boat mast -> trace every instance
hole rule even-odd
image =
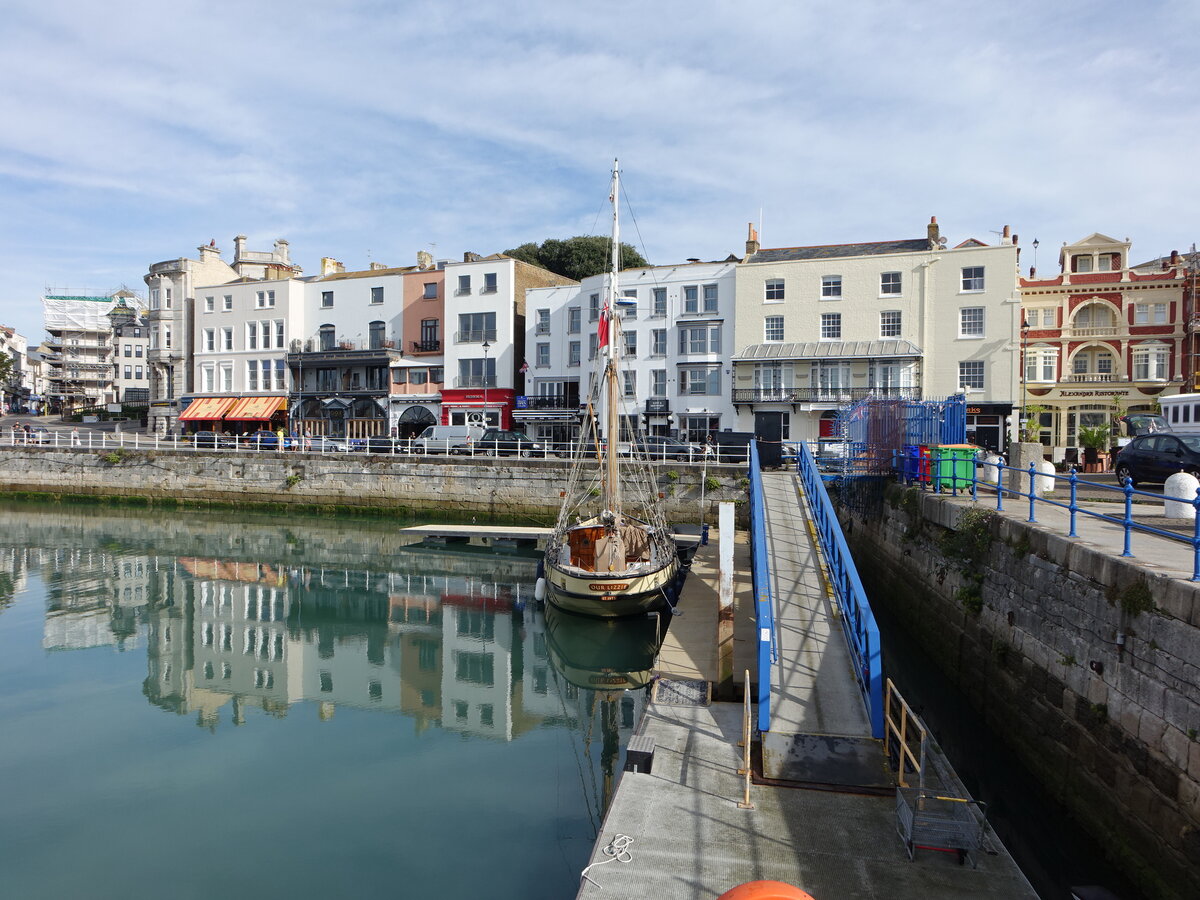
[[[606,408],[606,428],[607,436],[605,462],[605,507],[614,513],[619,525],[620,513],[620,489],[617,465],[619,433],[618,398],[618,380],[617,367],[619,358],[618,343],[621,339],[620,326],[617,303],[620,254],[618,210],[619,206],[619,172],[618,161],[614,160],[610,201],[612,206],[611,270],[608,282],[606,305],[608,320],[606,324],[608,336],[605,375],[607,401]]]

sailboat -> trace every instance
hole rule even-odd
[[[547,599],[557,607],[571,612],[600,617],[631,616],[664,608],[674,603],[680,572],[680,561],[673,535],[667,526],[657,486],[647,460],[635,451],[623,458],[619,452],[622,392],[621,388],[622,306],[629,303],[619,290],[620,252],[619,227],[619,165],[614,161],[612,176],[612,220],[611,267],[598,330],[599,361],[604,368],[595,381],[557,522],[547,546],[544,565]],[[604,421],[603,439],[598,431],[601,416]]]

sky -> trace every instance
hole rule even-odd
[[[151,263],[190,255],[213,239],[231,262],[234,235],[247,234],[249,249],[266,250],[281,236],[308,275],[329,255],[352,269],[413,264],[420,249],[451,259],[579,234],[608,233],[607,200],[612,161],[619,156],[626,198],[621,235],[655,264],[743,255],[748,223],[755,222],[764,248],[922,237],[934,214],[951,246],[971,236],[991,243],[1006,224],[1020,236],[1024,268],[1036,261],[1042,274],[1057,270],[1057,248],[1096,232],[1131,239],[1136,263],[1197,242],[1200,180],[1193,164],[1200,138],[1197,112],[1199,5],[1191,0],[914,3],[834,0],[489,3],[346,0],[271,2],[208,0],[6,0],[0,52],[0,322],[40,340],[42,294],[143,290]]]

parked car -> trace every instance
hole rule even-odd
[[[711,449],[703,446],[682,441],[671,437],[659,435],[641,435],[635,442],[636,449],[650,460],[660,460],[669,459],[679,461],[688,461],[699,460],[707,455],[711,455]]]
[[[322,435],[301,439],[301,448],[307,452],[317,452],[321,453],[334,452],[347,452],[349,448],[346,442],[326,437]]]
[[[279,437],[275,432],[267,430],[261,430],[241,436],[240,442],[242,446],[260,450],[279,450]],[[283,449],[294,449],[299,440],[285,435],[283,442]]]
[[[534,441],[523,432],[510,430],[490,428],[484,431],[481,437],[475,443],[475,451],[491,456],[518,454],[523,457],[530,457],[535,455],[545,455],[546,446],[542,443]]]
[[[371,436],[366,439],[363,448],[367,453],[386,454],[404,453],[409,451],[409,442],[400,440],[385,436]]]
[[[483,434],[485,430],[482,426],[460,425],[433,425],[427,427],[412,443],[412,451],[416,453],[434,454],[443,453],[461,453],[470,452],[472,446]]]
[[[237,446],[237,440],[233,436],[211,431],[196,431],[190,435],[191,443],[196,447],[203,447],[217,449],[229,449]]]
[[[1172,475],[1182,471],[1200,477],[1200,435],[1165,433],[1154,433],[1136,437],[1120,450],[1115,459],[1115,470],[1119,479],[1129,478],[1134,487],[1143,482],[1163,483]]]

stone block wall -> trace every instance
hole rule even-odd
[[[433,457],[417,461],[365,454],[257,453],[161,450],[98,450],[30,446],[0,448],[0,492],[143,498],[148,501],[349,507],[380,509],[460,521],[472,517],[552,525],[558,511],[568,471],[565,461],[445,457]],[[707,468],[683,464],[658,467],[659,489],[663,496],[669,522],[699,522],[702,493],[706,520],[714,521],[718,501],[745,499],[744,472],[735,467]]]
[[[1098,838],[1112,859],[1153,898],[1200,897],[1200,585],[1167,577],[1103,548],[1043,531],[1037,525],[1004,518],[966,502],[892,485],[878,509],[846,515],[847,535],[860,570],[891,589],[870,599],[899,617],[996,731],[1084,827]]]

